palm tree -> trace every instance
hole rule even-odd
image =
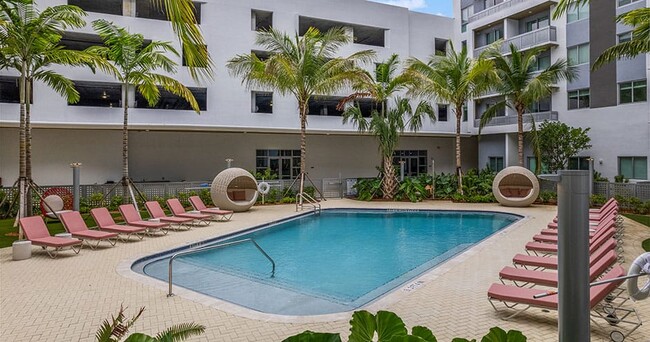
[[[399,142],[400,135],[407,127],[414,132],[422,127],[422,117],[426,115],[435,122],[435,114],[430,104],[424,101],[419,102],[414,112],[408,99],[393,96],[397,93],[405,89],[411,82],[407,74],[403,73],[395,76],[399,61],[398,55],[394,54],[386,61],[377,65],[374,79],[368,72],[363,73],[365,77],[357,79],[352,86],[355,92],[341,101],[338,108],[344,108],[345,104],[353,102],[360,98],[371,98],[378,108],[372,110],[370,121],[364,117],[359,106],[350,106],[343,112],[343,123],[352,122],[360,132],[367,132],[373,135],[379,142],[379,148],[382,158],[383,170],[382,189],[384,199],[393,199],[398,185],[393,164],[393,154]],[[392,108],[388,108],[387,101],[394,97],[395,104]],[[411,117],[405,122],[405,116]]]
[[[300,187],[298,195],[299,205],[302,205],[302,197],[306,172],[306,126],[310,99],[315,95],[326,95],[334,93],[357,77],[361,77],[363,72],[357,67],[355,63],[369,61],[374,55],[374,51],[364,50],[345,57],[334,57],[340,47],[352,41],[343,28],[333,28],[323,34],[312,26],[301,37],[296,33],[294,37],[273,29],[257,33],[256,43],[270,54],[269,59],[261,60],[254,53],[238,55],[228,61],[227,66],[231,74],[242,79],[242,81],[248,88],[257,87],[276,90],[282,95],[291,94],[297,99],[300,121],[300,147],[301,151],[300,168]]]
[[[496,76],[491,62],[483,58],[473,59],[468,55],[467,49],[464,45],[460,51],[456,51],[451,43],[447,56],[432,56],[428,62],[424,62],[416,58],[412,58],[407,61],[408,73],[414,80],[410,93],[417,95],[435,97],[440,101],[448,103],[453,106],[456,119],[455,148],[456,164],[456,172],[458,180],[458,190],[462,195],[461,136],[460,132],[461,126],[461,119],[463,115],[463,109],[466,103],[483,94],[488,90],[494,81]]]
[[[546,49],[544,47],[535,48],[522,52],[513,44],[509,46],[511,54],[504,56],[500,51],[498,43],[488,50],[487,56],[492,59],[499,80],[493,87],[498,93],[504,96],[504,100],[490,107],[481,117],[480,128],[484,127],[496,114],[501,109],[509,107],[517,112],[518,152],[518,165],[524,167],[524,161],[523,153],[524,145],[523,116],[532,104],[550,96],[556,83],[561,80],[573,80],[576,76],[577,70],[568,64],[566,60],[559,59],[548,67],[540,71],[537,70],[537,56]]]
[[[0,69],[9,69],[17,71],[19,75],[20,117],[19,158],[19,218],[31,213],[29,190],[32,183],[31,166],[31,101],[34,81],[42,81],[72,103],[79,101],[79,94],[74,88],[73,82],[51,69],[53,65],[86,66],[107,70],[111,67],[105,60],[87,52],[68,50],[59,45],[64,29],[79,28],[85,25],[83,18],[85,12],[75,6],[62,5],[47,8],[41,12],[29,1],[15,1],[0,3]]]
[[[596,60],[591,70],[597,69],[603,65],[619,59],[635,57],[639,55],[650,53],[650,8],[644,7],[627,12],[617,16],[616,22],[633,27],[631,40],[626,42],[620,43],[604,51]],[[553,14],[555,20],[565,13],[572,7],[579,7],[588,4],[591,0],[561,0]]]
[[[156,73],[159,69],[170,74],[176,73],[176,63],[169,58],[165,53],[170,53],[178,57],[178,53],[169,42],[153,41],[145,46],[142,34],[131,34],[125,29],[103,19],[93,21],[92,26],[104,42],[104,46],[89,47],[87,51],[112,61],[116,69],[112,74],[122,85],[123,128],[122,133],[123,138],[122,161],[122,184],[125,188],[124,201],[126,201],[127,187],[131,186],[128,170],[128,127],[129,89],[134,88],[143,96],[150,106],[154,106],[158,102],[160,95],[160,87],[186,100],[195,111],[199,114],[199,106],[190,90],[180,82],[169,76]]]

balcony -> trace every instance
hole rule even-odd
[[[548,26],[543,28],[521,34],[503,41],[501,47],[501,51],[504,55],[508,55],[510,52],[509,44],[513,44],[521,51],[536,47],[548,45],[557,45],[557,38],[556,27],[552,26]],[[487,49],[491,45],[486,45],[474,49],[474,58],[479,57],[481,53]]]
[[[480,11],[468,17],[467,22],[470,23],[474,22],[480,19],[485,18],[515,6],[521,4],[527,3],[528,4],[532,2],[529,0],[507,0],[483,10]],[[558,2],[554,0],[552,1],[546,1],[549,3],[554,3]]]
[[[558,121],[558,112],[554,111],[549,112],[544,112],[525,114],[523,118],[524,124],[531,122],[531,114],[537,124],[546,120],[551,121]],[[508,116],[494,117],[485,127],[494,126],[499,126],[512,125],[517,124],[517,115]],[[477,128],[480,126],[480,119],[476,119],[474,122],[474,127]]]

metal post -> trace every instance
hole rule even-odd
[[[404,181],[405,173],[405,165],[404,167],[405,161],[403,160],[401,160],[399,161],[400,165],[400,181]]]
[[[593,195],[594,191],[593,192],[594,182],[594,159],[592,158],[588,158],[589,168],[589,194],[590,196]]]
[[[435,161],[432,157],[431,161],[432,165],[432,199],[435,199]]]
[[[558,288],[559,296],[558,309],[559,315],[558,326],[560,342],[586,342],[590,341],[589,242],[589,171],[581,170],[560,170],[557,175],[540,175],[540,178],[558,182]]]
[[[235,159],[230,158],[227,158],[226,160],[227,164],[227,168],[231,168],[231,165],[234,160]]]
[[[77,162],[78,163],[74,163],[70,164],[70,165],[73,170],[73,210],[75,211],[79,211],[80,207],[80,168],[82,164]]]

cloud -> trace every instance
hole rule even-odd
[[[425,0],[372,0],[372,1],[403,7],[405,7],[411,10],[416,9],[420,9],[429,7],[428,6]]]

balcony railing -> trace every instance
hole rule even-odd
[[[508,39],[503,42],[501,46],[501,52],[506,55],[510,53],[510,44],[514,44],[520,51],[535,47],[557,42],[557,31],[555,26],[548,26],[547,27],[524,33]],[[477,57],[490,46],[486,45],[474,49],[474,57]]]
[[[531,116],[534,118],[536,125],[546,120],[551,121],[558,121],[558,112],[554,111],[550,111],[548,112],[544,112],[525,114],[523,118],[524,124],[531,122]],[[511,116],[495,117],[487,123],[486,127],[489,126],[500,126],[517,124],[517,118],[516,114]],[[474,122],[474,127],[480,127],[480,119],[476,119]]]
[[[478,12],[474,14],[468,18],[468,22],[472,22],[488,16],[492,15],[512,6],[522,3],[526,2],[528,0],[508,0]]]

